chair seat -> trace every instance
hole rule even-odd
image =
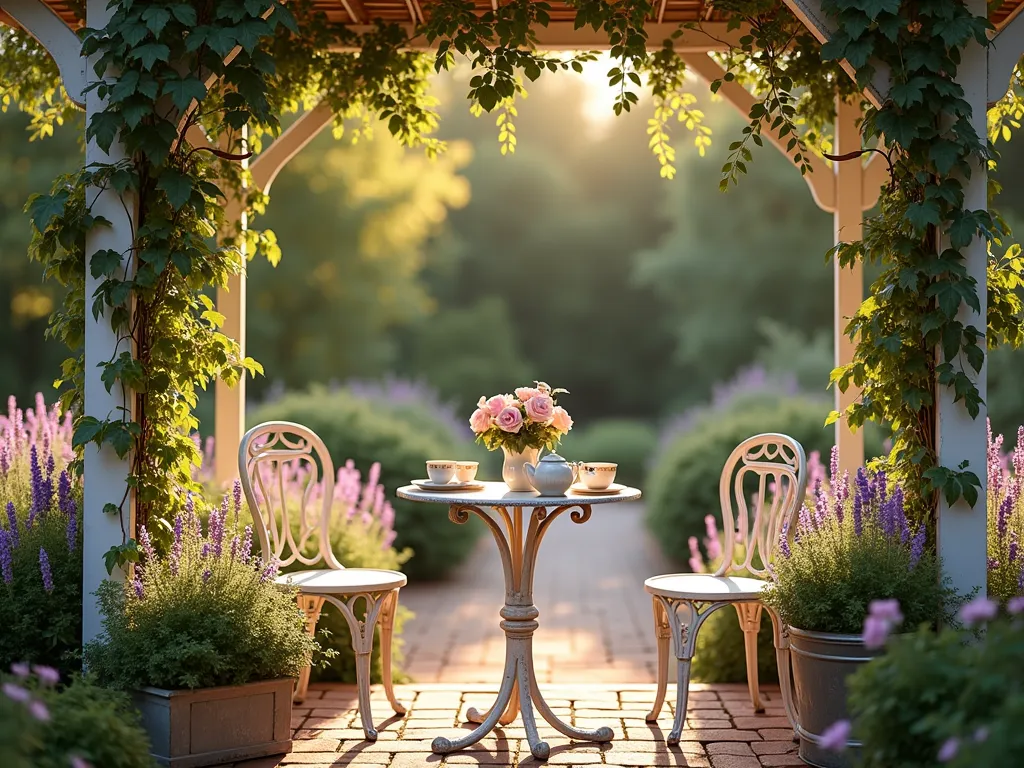
[[[348,568],[344,569],[326,569],[299,571],[280,575],[275,579],[275,583],[296,587],[304,594],[352,594],[366,592],[381,592],[403,587],[407,584],[407,577],[400,572],[380,569]]]
[[[696,573],[682,573],[655,576],[646,580],[644,586],[648,593],[670,598],[697,600],[712,602],[738,602],[758,599],[768,583],[759,579],[746,577],[721,577]]]

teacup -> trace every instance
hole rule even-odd
[[[474,481],[478,470],[479,463],[475,461],[460,461],[456,463],[455,475],[458,481],[464,483],[468,483]]]
[[[609,462],[581,462],[579,466],[579,482],[583,483],[588,489],[597,491],[607,489],[614,481],[617,469],[617,464]]]
[[[451,481],[456,471],[456,462],[448,460],[434,460],[426,462],[427,473],[431,481],[436,484],[445,484]]]

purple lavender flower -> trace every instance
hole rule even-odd
[[[139,543],[147,563],[152,562],[156,560],[156,555],[148,529],[144,526],[141,526],[139,532]]]
[[[798,531],[801,533],[806,533],[812,531],[814,528],[814,524],[811,511],[805,504],[800,510],[798,517]]]
[[[823,525],[828,512],[828,499],[823,489],[822,484],[820,479],[815,481],[813,492],[815,500],[815,523],[819,528]]]
[[[235,526],[237,529],[242,503],[242,486],[240,481],[236,479],[233,485],[232,492],[234,519]]]
[[[73,552],[77,543],[78,527],[77,514],[76,516],[74,502],[72,502],[66,524],[66,538],[69,552]]]
[[[1009,563],[1012,564],[1017,561],[1019,554],[1019,545],[1017,533],[1013,532],[1011,535],[1008,554]]]
[[[1,685],[0,690],[11,700],[20,703],[25,703],[29,701],[31,697],[30,692],[26,689],[13,683],[8,682]]]
[[[19,543],[19,526],[15,508],[13,502],[8,501],[6,505],[6,512],[8,520],[8,534],[10,538],[10,543],[12,548],[16,548]]]
[[[838,521],[842,523],[845,512],[845,504],[849,497],[850,492],[849,471],[844,471],[841,479],[837,488],[834,488],[835,507],[834,512]]]
[[[247,525],[244,530],[244,535],[240,553],[240,558],[243,563],[248,564],[250,561],[252,549],[253,537],[253,530],[251,525]]]
[[[58,483],[58,509],[65,515],[73,514],[73,509],[75,504],[72,493],[72,486],[70,476],[66,470],[62,470],[59,476]]]
[[[209,557],[211,553],[211,546],[209,542],[204,542],[201,548],[200,554],[201,558],[205,559]]]
[[[965,625],[969,627],[979,623],[993,619],[996,615],[998,611],[998,604],[995,602],[985,597],[977,597],[965,604],[959,611],[959,616]]]
[[[175,518],[173,540],[169,560],[169,565],[171,573],[174,577],[178,575],[179,566],[183,543],[183,516],[179,513]]]
[[[0,528],[0,573],[6,585],[10,585],[13,580],[12,550],[9,533]]]
[[[43,665],[33,665],[32,670],[43,684],[50,687],[55,686],[60,680],[60,673],[55,669],[49,666]]]
[[[834,752],[839,752],[846,749],[848,740],[852,729],[850,720],[840,720],[828,727],[822,734],[820,738],[820,745],[823,749]]]
[[[11,453],[9,445],[6,439],[0,439],[0,472],[6,477],[9,472],[11,464]]]
[[[999,566],[999,562],[996,558],[988,557],[987,560],[987,570],[992,571],[996,570]]]
[[[11,664],[10,670],[15,676],[24,679],[28,677],[30,673],[30,665],[26,662],[16,662]]]
[[[959,741],[955,737],[951,737],[944,742],[939,751],[937,756],[939,761],[943,763],[949,762],[955,758],[959,750]]]
[[[185,519],[188,523],[191,529],[195,532],[196,536],[201,536],[201,521],[195,511],[195,498],[190,491],[186,496],[184,515],[185,513]]]
[[[260,583],[266,583],[272,580],[277,574],[279,566],[276,558],[271,558],[270,562],[267,562],[261,573],[260,578]]]
[[[208,567],[202,574],[202,582],[207,583],[212,576],[212,572]]]
[[[29,701],[28,708],[30,713],[36,721],[47,722],[50,720],[50,714],[48,709],[42,701],[36,700]]]
[[[926,533],[924,525],[919,525],[916,533],[911,541],[910,560],[910,569],[915,568],[923,555],[925,542]]]
[[[839,457],[838,446],[834,445],[831,450],[830,455],[830,476],[829,478],[832,485],[835,485],[839,479]]]
[[[788,536],[789,523],[788,522],[783,525],[780,535],[779,550],[783,556],[787,559],[791,557],[791,551]]]
[[[30,449],[31,484],[31,504],[27,527],[31,527],[37,515],[43,515],[48,511],[53,495],[53,485],[51,479],[44,479],[36,446],[32,445]]]
[[[1009,492],[1000,504],[997,515],[997,531],[1000,542],[1005,538],[1008,528],[1009,518],[1013,508],[1013,501],[1012,494]],[[1011,482],[1011,485],[1016,484]]]
[[[1015,477],[1024,477],[1024,425],[1018,427],[1017,440],[1012,456],[1012,464]]]
[[[55,471],[55,460],[53,455],[49,448],[48,439],[46,445],[47,458],[46,462],[47,474],[47,480],[50,481]]]
[[[143,583],[137,574],[132,582],[132,586],[137,599],[141,600],[144,596],[144,587]]]
[[[868,477],[863,467],[857,469],[855,481],[853,508],[854,529],[857,536],[861,536],[863,529],[863,521],[864,505],[870,501],[871,492],[868,483]]]
[[[222,555],[225,531],[225,525],[229,509],[229,499],[225,496],[222,502],[219,512],[215,509],[211,515],[209,524],[210,530],[210,537],[212,544],[214,555],[219,558]]]
[[[40,548],[39,555],[39,564],[43,585],[46,592],[51,593],[54,587],[49,559],[47,554],[44,548]]]
[[[877,493],[879,501],[884,502],[887,497],[887,477],[884,470],[879,470],[875,475],[872,484],[872,493],[873,497]]]

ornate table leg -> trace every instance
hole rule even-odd
[[[536,619],[539,613],[533,602],[533,579],[540,542],[551,523],[563,512],[571,510],[571,520],[579,525],[590,519],[590,505],[570,504],[549,510],[542,507],[530,508],[529,527],[523,540],[523,507],[493,507],[489,512],[482,508],[468,505],[451,505],[449,516],[452,521],[460,524],[468,521],[470,513],[477,515],[486,523],[496,542],[502,562],[506,586],[505,604],[500,613],[502,620],[500,625],[506,635],[506,655],[503,680],[494,704],[484,714],[473,708],[466,714],[469,720],[480,725],[463,738],[454,740],[438,736],[431,745],[436,754],[446,754],[478,742],[499,723],[507,724],[513,721],[517,710],[521,714],[533,757],[546,760],[550,752],[549,744],[540,740],[533,709],[534,704],[543,718],[559,732],[571,738],[603,742],[613,739],[613,731],[606,727],[593,730],[577,729],[559,720],[540,694],[533,665],[532,637],[539,625]]]

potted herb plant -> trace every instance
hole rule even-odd
[[[228,532],[228,502],[211,512],[205,534],[191,497],[183,514],[176,516],[170,552],[159,557],[145,528],[139,534],[142,559],[131,582],[105,582],[97,593],[104,616],[104,636],[86,647],[86,663],[104,684],[130,691],[152,743],[153,757],[164,766],[210,766],[289,751],[293,679],[309,661],[317,645],[307,632],[293,593],[274,584],[278,566],[252,556],[252,527],[237,533],[237,509],[235,530]]]
[[[837,734],[828,730],[833,723],[846,720],[846,678],[880,652],[887,634],[940,620],[948,597],[936,557],[926,549],[926,528],[921,524],[912,524],[905,513],[903,489],[888,483],[884,473],[859,469],[851,488],[847,475],[837,480],[837,457],[833,451],[831,484],[816,479],[809,501],[800,512],[794,529],[783,531],[779,558],[774,563],[774,579],[763,594],[764,603],[776,612],[788,628],[793,680],[781,679],[782,686],[790,686],[802,760],[823,768],[845,768],[853,763],[859,744],[840,733],[848,748],[839,752],[824,748],[822,737],[833,747]]]

